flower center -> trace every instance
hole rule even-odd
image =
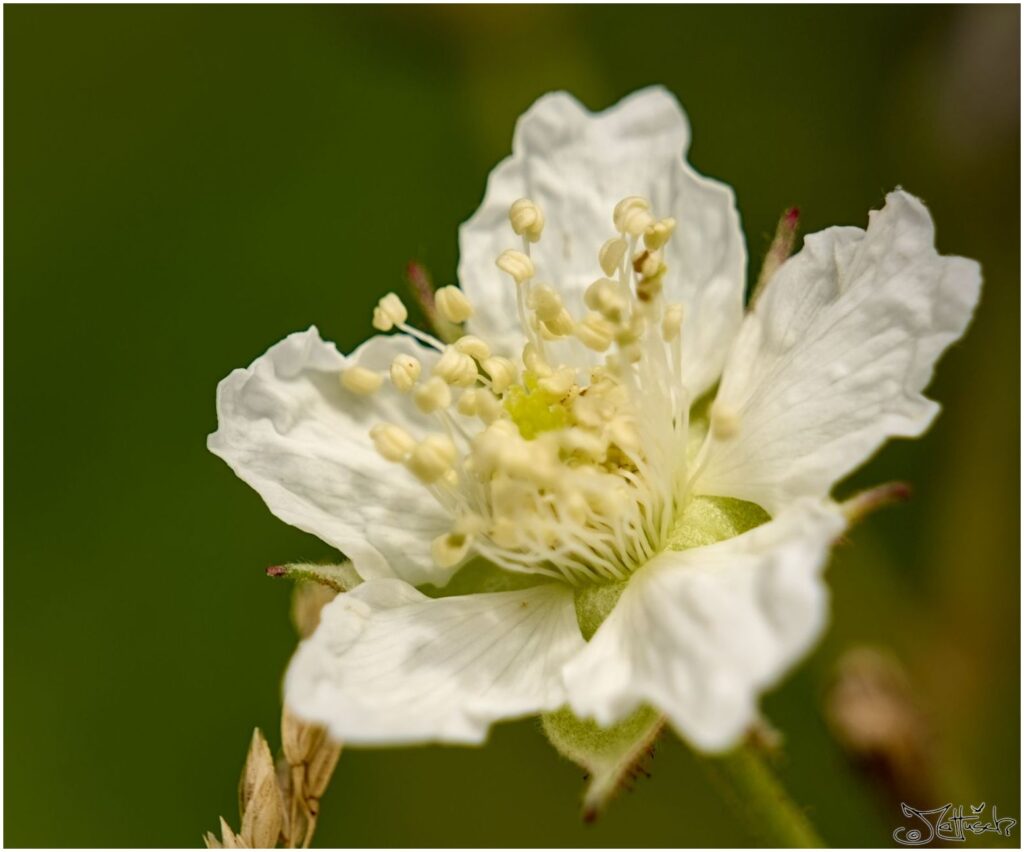
[[[674,526],[688,500],[693,474],[686,452],[691,400],[681,377],[682,306],[662,301],[662,283],[667,270],[662,252],[676,225],[673,219],[655,219],[644,199],[630,196],[616,206],[612,218],[617,234],[600,247],[596,258],[601,272],[582,297],[586,311],[574,314],[555,286],[539,281],[530,246],[541,238],[545,218],[535,203],[522,198],[510,207],[511,228],[522,238],[521,248],[503,251],[496,263],[515,283],[518,321],[526,343],[515,360],[476,335],[463,335],[450,346],[406,324],[407,312],[396,294],[385,295],[374,312],[374,326],[380,331],[400,330],[441,353],[426,378],[416,357],[398,355],[389,371],[391,383],[425,413],[436,416],[440,431],[416,438],[395,425],[380,423],[370,431],[377,449],[386,459],[406,465],[453,518],[450,531],[433,541],[433,556],[441,566],[451,567],[475,552],[507,570],[546,575],[577,584],[619,582],[671,543]],[[436,293],[437,312],[449,323],[462,324],[472,316],[473,307],[460,289],[446,286]],[[384,375],[355,366],[342,374],[342,385],[354,393],[373,394],[382,386]]]

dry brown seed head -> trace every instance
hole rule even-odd
[[[247,846],[258,848],[270,848],[275,847],[282,831],[284,819],[284,805],[270,748],[258,727],[254,732],[240,784],[240,809],[242,816],[240,837]]]
[[[308,796],[318,799],[322,796],[328,785],[341,754],[342,745],[331,740],[325,734],[307,766],[306,785],[306,791]]]

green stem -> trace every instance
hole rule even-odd
[[[749,823],[751,828],[766,845],[793,848],[821,848],[824,844],[804,812],[787,794],[779,780],[752,746],[744,745],[723,756],[702,760],[714,780],[722,786],[731,802]]]

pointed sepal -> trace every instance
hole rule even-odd
[[[297,582],[302,581],[314,582],[327,587],[337,592],[349,591],[362,581],[349,561],[338,564],[290,563],[266,568],[266,574],[271,577],[283,577]]]
[[[645,760],[653,754],[653,746],[664,725],[664,716],[650,707],[642,707],[620,723],[609,728],[603,728],[592,721],[578,719],[568,708],[543,715],[541,719],[544,732],[557,751],[586,770],[589,776],[589,782],[584,795],[582,815],[585,821],[594,821],[619,790],[641,771]]]

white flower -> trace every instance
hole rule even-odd
[[[694,172],[683,158],[690,138],[686,119],[671,94],[652,88],[594,116],[564,93],[542,97],[517,124],[512,156],[493,170],[481,209],[460,229],[460,291],[445,291],[440,309],[472,333],[450,347],[409,326],[397,296],[382,299],[374,323],[395,333],[373,338],[346,358],[311,329],[290,336],[218,388],[219,429],[208,442],[281,518],[345,552],[365,582],[325,608],[320,627],[300,648],[286,677],[286,699],[293,709],[349,743],[480,742],[493,721],[569,706],[578,715],[611,725],[645,703],[653,705],[694,745],[711,750],[729,747],[753,719],[758,695],[808,650],[826,622],[827,593],[821,575],[830,545],[846,524],[829,490],[891,437],[920,435],[939,410],[923,393],[940,353],[963,333],[979,295],[980,271],[973,261],[936,254],[931,218],[920,201],[900,190],[890,194],[867,228],[835,227],[806,238],[803,249],[778,270],[752,310],[744,316],[745,249],[731,190]],[[476,556],[500,567],[505,590],[431,597],[415,587],[441,586]]]

